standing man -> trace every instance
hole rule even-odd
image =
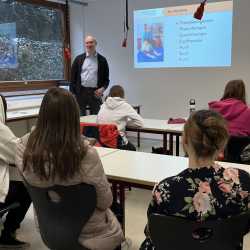
[[[85,39],[85,46],[86,52],[76,57],[73,63],[71,73],[71,78],[70,91],[74,94],[77,99],[81,111],[81,115],[86,115],[86,106],[90,107],[90,114],[96,114],[99,112],[100,106],[102,103],[102,96],[105,90],[109,84],[109,67],[106,58],[96,52],[97,40],[92,36],[87,36]]]

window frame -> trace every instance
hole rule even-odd
[[[23,91],[28,90],[47,89],[54,86],[57,86],[59,82],[65,80],[70,80],[71,60],[66,60],[64,55],[63,54],[64,64],[64,79],[52,80],[38,80],[16,81],[0,81],[0,92],[4,92]],[[42,6],[47,8],[60,10],[62,14],[63,34],[63,44],[65,49],[68,45],[70,48],[70,41],[69,18],[69,13],[67,13],[67,9],[65,4],[47,1],[48,0],[16,0],[14,1],[25,3]]]

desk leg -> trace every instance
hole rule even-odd
[[[137,145],[139,149],[140,147],[140,132],[137,132]]]
[[[120,200],[120,204],[122,208],[123,215],[122,228],[125,236],[125,187],[123,183],[120,183],[119,186]]]
[[[180,136],[178,135],[176,135],[176,156],[179,156],[180,142]]]
[[[163,135],[163,146],[164,152],[167,152],[167,135],[165,132]]]
[[[27,133],[29,133],[31,129],[30,122],[30,120],[28,118],[26,121],[26,125]]]
[[[140,147],[140,132],[137,132],[137,145],[139,149]],[[140,111],[140,106],[138,106],[137,109],[137,113],[140,114],[141,110]]]
[[[173,149],[173,134],[170,134],[169,139],[169,150],[171,155],[173,155],[174,154]]]
[[[117,192],[118,192],[117,188],[117,184],[116,183],[112,183],[112,189],[113,199],[116,203],[118,200],[118,199],[117,196],[118,198]]]
[[[125,236],[125,185],[122,183],[114,181],[111,181],[112,185],[113,201],[115,204],[112,210],[113,210],[114,214],[122,216],[122,221],[120,219],[121,226],[124,234]],[[119,209],[115,206],[119,205],[120,207]],[[120,209],[122,214],[122,215],[120,213]]]

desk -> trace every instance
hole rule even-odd
[[[7,111],[7,122],[17,121],[26,119],[30,119],[37,118],[39,111],[40,108],[31,108],[27,109],[19,110]]]
[[[166,120],[148,119],[144,119],[144,126],[142,127],[127,127],[127,131],[139,132],[157,134],[162,134],[163,136],[163,148],[164,148],[166,152],[168,148],[167,141],[168,143],[168,135],[169,137],[169,151],[172,156],[174,152],[173,143],[174,145],[174,136],[176,139],[176,147],[175,151],[177,156],[179,156],[180,138],[182,134],[184,128],[184,124],[168,124]],[[82,122],[91,123],[96,123],[97,121],[96,115],[91,115],[89,116],[85,116],[81,117],[80,121]]]
[[[97,151],[99,156],[100,156],[100,158],[106,157],[106,156],[114,153],[118,151],[120,149],[115,149],[100,147],[95,147]]]
[[[177,174],[182,171],[188,167],[188,163],[187,158],[181,157],[164,155],[130,151],[120,150],[112,154],[113,155],[108,155],[101,159],[105,170],[105,172],[109,179],[113,181],[117,181],[129,184],[135,187],[139,187],[148,189],[152,189],[154,185],[163,179]]]
[[[167,149],[172,156],[174,153],[174,146],[173,148],[174,142],[174,136],[176,140],[176,146],[175,151],[177,156],[179,156],[180,138],[183,132],[184,126],[184,124],[168,124],[166,120],[150,119],[144,119],[144,126],[142,127],[127,127],[127,131],[139,132],[155,134],[162,134],[163,136],[163,147],[165,152],[167,152]],[[167,145],[168,139],[168,134],[169,136],[169,149]]]
[[[119,150],[111,154],[107,155],[101,158],[102,163],[106,174],[110,183],[112,183],[113,196],[115,201],[119,201],[123,209],[125,217],[125,187],[129,186],[134,187],[148,189],[152,190],[155,184],[168,177],[176,175],[184,170],[188,167],[188,158],[164,155],[160,155],[147,153],[137,152]],[[231,167],[242,169],[250,173],[250,166],[246,165],[223,162],[219,162],[221,166],[226,167],[224,168]],[[123,224],[123,229],[125,233],[125,218]]]
[[[110,150],[114,151],[113,154],[106,155],[105,158],[101,158],[104,168],[105,172],[109,179],[113,181],[118,181],[129,184],[135,187],[140,187],[150,189],[154,187],[155,183],[157,183],[163,179],[176,175],[187,168],[188,168],[188,158],[184,157],[181,157],[165,155],[147,153],[122,150],[110,149]],[[231,167],[241,169],[246,171],[250,173],[250,165],[239,164],[226,162],[217,162],[222,166],[226,168]]]
[[[7,111],[7,123],[12,122],[24,120],[26,120],[26,124],[27,132],[29,132],[31,128],[30,124],[30,120],[38,117],[40,107],[36,107],[34,108],[29,108],[21,110],[17,110]]]
[[[87,116],[81,116],[80,118],[80,122],[89,123],[97,123],[97,115],[89,115]]]

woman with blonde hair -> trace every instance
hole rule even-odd
[[[215,160],[220,152],[223,150],[228,138],[227,126],[225,121],[221,115],[213,111],[205,110],[194,112],[185,124],[183,138],[183,147],[188,156],[188,168],[177,175],[163,180],[153,189],[153,198],[148,208],[148,215],[155,213],[176,216],[180,216],[193,221],[211,220],[229,217],[247,211],[250,206],[250,175],[246,172],[242,170],[231,168],[226,169],[216,163]],[[151,241],[149,233],[147,231],[146,238],[141,247],[140,250],[156,250]]]

